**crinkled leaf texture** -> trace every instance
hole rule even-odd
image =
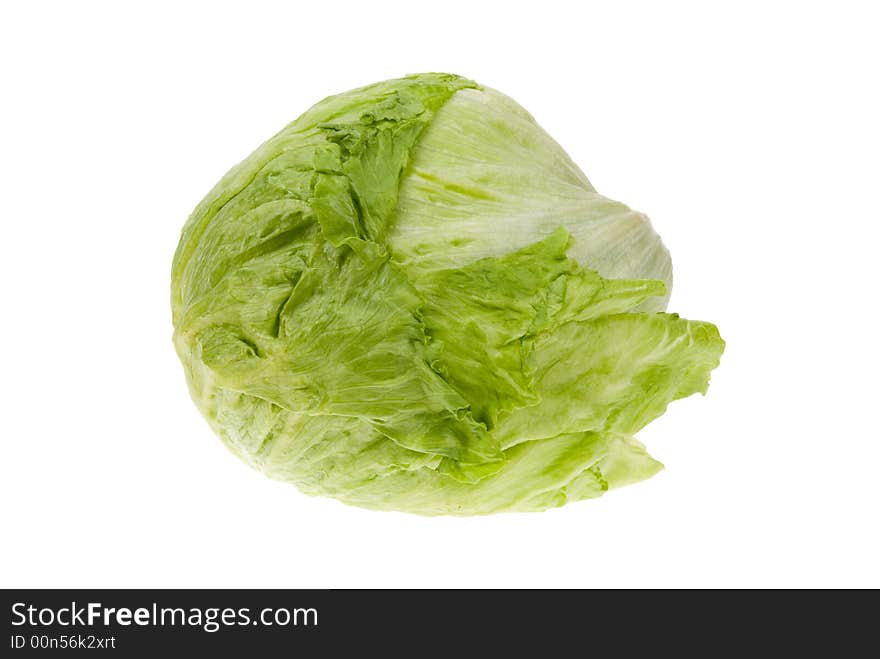
[[[535,511],[602,494],[607,489],[645,479],[662,468],[632,436],[676,399],[704,390],[725,346],[714,326],[664,313],[672,273],[668,254],[645,217],[596,193],[581,171],[521,107],[503,95],[455,75],[425,74],[376,84],[323,100],[230,171],[198,206],[183,229],[171,276],[174,341],[195,403],[230,449],[249,464],[310,494],[327,495],[358,506],[430,514],[482,514],[503,511]]]

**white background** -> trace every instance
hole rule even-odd
[[[0,464],[0,586],[187,587],[545,586],[549,587],[880,586],[880,483],[878,278],[880,154],[877,16],[869,3],[603,3],[444,2],[142,3],[6,3],[0,11],[0,175],[2,460]],[[225,450],[191,404],[171,341],[168,275],[180,228],[195,204],[229,167],[319,98],[380,79],[433,69],[460,73],[512,95],[566,148],[601,192],[649,214],[673,254],[676,282],[670,308],[687,317],[715,321],[729,345],[707,395],[678,402],[639,436],[668,469],[646,483],[547,513],[456,519],[364,511],[308,496],[250,470]]]

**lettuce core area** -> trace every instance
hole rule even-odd
[[[428,514],[479,514],[506,511],[535,511],[602,494],[605,490],[647,478],[662,468],[632,436],[676,399],[705,391],[724,346],[715,326],[663,313],[671,276],[668,254],[645,217],[597,194],[560,147],[513,100],[455,75],[425,74],[381,83],[325,99],[275,136],[225,176],[196,209],[183,229],[171,275],[174,339],[194,401],[225,444],[245,462],[308,493],[331,496],[353,505]]]

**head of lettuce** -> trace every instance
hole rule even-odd
[[[334,497],[352,505],[433,515],[545,510],[649,477],[662,468],[633,436],[675,400],[704,390],[725,346],[715,326],[664,313],[671,283],[670,257],[645,216],[596,193],[583,173],[522,107],[498,92],[452,74],[422,74],[380,83],[324,99],[257,149],[210,190],[186,223],[174,258],[172,281],[174,340],[195,403],[225,444],[246,463],[307,493]]]

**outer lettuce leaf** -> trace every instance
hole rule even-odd
[[[333,496],[349,504],[376,509],[397,509],[427,515],[465,515],[512,511],[536,511],[603,494],[609,489],[647,478],[663,467],[649,457],[640,444],[630,437],[612,434],[580,433],[542,441],[525,443],[506,451],[505,468],[473,484],[461,482],[437,470],[438,460],[399,446],[359,419],[336,416],[296,415],[263,400],[223,390],[217,407],[224,412],[211,423],[230,448],[243,459],[275,479],[294,483],[307,494]]]
[[[276,212],[279,202],[290,203],[295,224],[302,213],[314,213],[326,231],[325,237],[337,245],[349,237],[378,238],[385,233],[396,203],[398,180],[420,131],[431,122],[435,112],[459,89],[476,86],[473,82],[450,74],[425,74],[371,85],[323,100],[262,145],[246,159],[227,173],[199,204],[184,227],[174,259],[172,274],[172,311],[177,313],[210,289],[217,276],[235,260],[246,256],[248,243],[268,240],[286,232],[285,215]],[[262,209],[267,204],[274,210],[268,213]]]
[[[590,433],[573,433],[545,440],[524,443],[505,451],[506,462],[504,468],[474,484],[462,483],[428,468],[395,471],[357,486],[341,490],[337,496],[345,502],[363,507],[383,509],[396,508],[427,515],[468,515],[515,511],[538,511],[563,505],[568,502],[601,496],[608,489],[649,477],[663,467],[648,456],[635,440],[622,435]]]
[[[290,411],[362,418],[403,447],[453,459],[465,465],[500,462],[501,454],[496,442],[469,416],[468,403],[433,370],[427,362],[424,330],[418,314],[422,301],[403,274],[370,244],[358,241],[356,249],[317,243],[300,277],[273,311],[275,319],[255,317],[252,328],[271,327],[271,333],[247,333],[247,326],[225,322],[229,318],[248,318],[251,302],[244,290],[236,291],[214,315],[200,314],[196,325],[185,333],[185,345],[192,341],[199,361],[211,370],[214,383],[228,390],[248,393]]]
[[[524,363],[523,340],[575,320],[583,320],[609,313],[628,311],[650,297],[666,293],[661,281],[608,281],[565,257],[571,238],[564,229],[558,229],[545,240],[503,257],[482,259],[465,267],[431,272],[415,282],[426,300],[424,321],[432,342],[430,348],[433,364],[470,404],[474,416],[491,428],[496,425],[500,414],[521,407],[535,405],[541,401],[541,394],[532,387],[532,377]]]
[[[562,225],[576,239],[570,255],[583,266],[597,271],[606,278],[655,279],[666,283],[667,295],[647,300],[641,310],[665,310],[672,284],[671,258],[646,216],[598,194],[583,173],[561,148],[522,107],[500,92],[486,88],[461,90],[436,112],[435,118],[424,131],[400,185],[399,200],[389,240],[396,258],[413,272],[455,268],[484,257],[505,255],[541,240]]]
[[[565,432],[600,430],[632,435],[662,413],[671,401],[707,390],[710,373],[718,364],[725,345],[715,326],[708,323],[684,320],[673,314],[632,314],[602,316],[588,321],[567,323],[554,332],[538,335],[524,346],[524,363],[540,399],[538,404],[513,410],[498,423],[495,434],[504,447],[542,437],[552,437]]]

